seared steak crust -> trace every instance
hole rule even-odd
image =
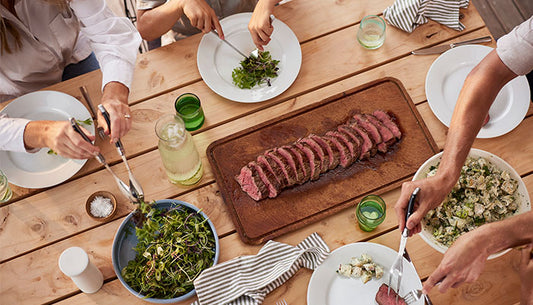
[[[263,199],[276,197],[282,189],[307,182],[319,179],[321,173],[334,169],[340,164],[344,169],[359,160],[367,159],[375,155],[377,151],[385,153],[389,147],[399,140],[402,134],[394,116],[382,110],[377,110],[370,114],[356,114],[346,123],[322,135],[311,134],[290,144],[267,150],[253,161],[242,167],[240,173],[235,178],[240,185],[242,190],[254,200],[258,201]]]

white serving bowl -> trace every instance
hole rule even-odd
[[[507,171],[514,180],[518,181],[517,198],[519,205],[518,209],[514,215],[523,213],[528,211],[531,209],[530,204],[530,198],[526,187],[519,174],[509,164],[499,157],[489,152],[472,148],[469,153],[469,157],[479,158],[480,157],[484,158],[498,168],[498,169]],[[429,228],[424,225],[422,221],[422,230],[419,234],[425,242],[433,248],[441,253],[445,253],[448,247],[438,242],[433,236]],[[413,181],[426,178],[428,172],[431,166],[435,166],[440,162],[442,155],[442,151],[430,158],[418,169],[413,178]],[[487,259],[492,259],[500,256],[508,252],[511,249],[507,249],[491,255]]]

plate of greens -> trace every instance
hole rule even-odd
[[[166,199],[148,203],[141,203],[138,209],[128,215],[118,229],[113,242],[112,255],[113,268],[118,278],[125,288],[134,295],[149,302],[162,304],[178,302],[189,298],[195,294],[193,282],[202,271],[218,263],[220,249],[218,239],[214,225],[200,209],[188,203],[177,200]]]
[[[256,57],[251,56],[247,60],[213,34],[209,33],[203,36],[198,48],[197,59],[197,65],[202,78],[209,88],[219,95],[230,100],[246,103],[252,103],[264,101],[280,95],[291,86],[299,73],[302,57],[299,41],[291,29],[285,23],[275,18],[272,23],[274,30],[269,44],[264,48],[265,52],[261,53]],[[221,24],[224,31],[225,39],[231,43],[244,53],[249,54],[256,49],[247,27],[252,13],[240,13],[222,19]]]

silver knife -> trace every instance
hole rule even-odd
[[[232,44],[226,40],[224,39],[220,39],[233,49],[246,59],[249,57],[245,55],[245,54],[238,49]],[[216,30],[213,30],[210,32],[220,38]]]
[[[492,40],[491,36],[485,36],[483,37],[465,41],[448,44],[425,48],[413,51],[412,52],[413,55],[420,55],[439,54],[444,52],[455,47],[463,45],[481,43],[487,42],[491,42]]]

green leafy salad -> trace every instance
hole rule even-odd
[[[277,66],[280,60],[273,60],[269,52],[265,51],[259,53],[257,57],[253,56],[249,56],[249,57],[240,62],[240,67],[235,68],[232,73],[233,83],[242,89],[250,89],[255,86],[266,82],[271,87],[270,79],[278,76],[278,72],[279,68]]]
[[[203,270],[213,265],[216,245],[215,238],[207,220],[200,213],[183,206],[178,206],[165,210],[153,208],[151,204],[142,202],[132,218],[136,226],[135,233],[138,239],[138,243],[134,249],[137,253],[135,259],[128,262],[127,266],[122,270],[122,275],[127,284],[133,289],[148,298],[169,299],[184,295],[193,289],[193,282]]]

